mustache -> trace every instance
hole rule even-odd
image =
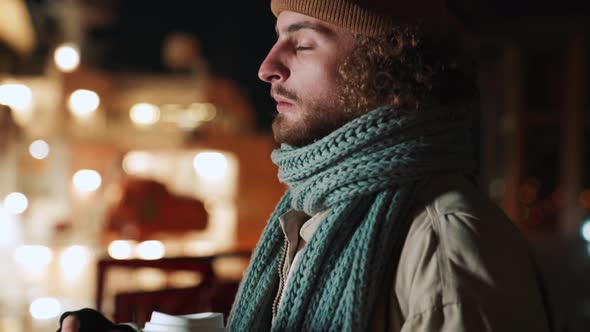
[[[272,86],[270,91],[271,97],[278,96],[288,99],[293,100],[291,101],[298,102],[299,98],[295,93],[280,85],[276,85],[278,86]]]

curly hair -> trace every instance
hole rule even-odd
[[[419,109],[432,103],[449,104],[477,98],[477,88],[474,62],[453,43],[449,40],[433,42],[424,37],[420,24],[405,24],[397,27],[389,34],[375,37],[357,35],[355,47],[340,68],[342,79],[342,89],[339,102],[346,109],[361,112],[383,105],[391,105],[397,108],[408,109]]]

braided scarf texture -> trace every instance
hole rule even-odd
[[[433,174],[447,172],[472,172],[475,166],[469,141],[470,113],[464,108],[442,108],[409,112],[381,107],[359,117],[320,140],[301,148],[284,145],[272,153],[272,159],[279,169],[279,180],[289,187],[273,213],[260,239],[237,295],[228,324],[229,331],[366,331],[379,292],[385,290],[384,279],[396,268],[404,241],[416,182]],[[277,217],[292,208],[312,215],[330,209],[303,251],[298,267],[291,276],[276,316],[272,317],[272,304],[278,288],[278,271],[285,240]]]

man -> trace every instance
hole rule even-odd
[[[464,176],[473,171],[472,153],[469,147],[469,113],[466,108],[468,96],[475,97],[468,76],[462,73],[445,34],[444,9],[440,2],[429,1],[410,9],[401,1],[388,1],[387,11],[363,6],[363,1],[341,0],[273,0],[270,5],[277,18],[277,41],[260,67],[259,77],[271,85],[271,94],[277,103],[277,115],[273,123],[274,138],[283,145],[271,155],[279,170],[279,179],[290,187],[266,227],[240,289],[228,325],[230,331],[326,331],[548,331],[548,325],[539,288],[525,242],[504,215],[478,192]]]
[[[271,95],[277,102],[273,133],[281,148],[273,152],[272,158],[279,168],[279,179],[290,187],[267,224],[239,290],[227,325],[230,331],[478,331],[549,331],[542,296],[524,240],[504,215],[475,189],[466,177],[475,170],[469,140],[469,98],[474,98],[473,78],[462,72],[459,59],[448,42],[441,3],[419,1],[411,8],[396,0],[380,8],[362,1],[344,0],[271,0],[271,8],[276,17],[277,41],[260,67],[259,78],[271,84]],[[70,315],[67,324],[80,322]],[[428,15],[419,12],[429,9]]]

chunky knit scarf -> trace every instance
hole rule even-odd
[[[395,271],[406,235],[411,205],[416,182],[432,174],[444,172],[471,172],[474,167],[469,137],[470,117],[466,110],[444,109],[403,112],[383,106],[359,117],[317,142],[301,148],[283,146],[272,154],[273,161],[279,168],[279,179],[288,185],[289,189],[279,203],[266,226],[240,288],[231,313],[228,327],[230,331],[366,331],[379,292],[383,292],[385,278]],[[311,215],[329,208],[328,213],[306,246],[297,269],[291,277],[276,315],[273,320],[272,306],[278,287],[278,272],[285,240],[277,218],[291,208]]]

